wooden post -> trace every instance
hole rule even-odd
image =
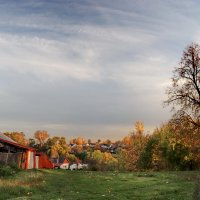
[[[10,146],[8,146],[8,152],[6,156],[6,160],[5,164],[7,165],[8,161],[8,157],[10,152]]]
[[[34,163],[33,168],[36,169],[36,151],[34,151],[34,155],[33,153],[34,159],[33,158]]]
[[[29,159],[30,155],[30,153],[27,149],[26,152],[26,158],[25,169],[28,169],[29,165],[29,161],[30,157]]]

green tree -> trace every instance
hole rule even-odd
[[[58,158],[62,156],[62,157],[66,157],[67,153],[68,155],[69,149],[69,148],[67,144],[66,139],[65,137],[56,137],[58,136],[50,138],[49,138],[46,143],[46,145],[48,148],[48,153],[49,153],[51,157]]]
[[[92,155],[88,155],[88,161],[90,165],[91,169],[96,170],[104,171],[107,170],[113,170],[117,169],[118,164],[118,160],[111,155],[113,154],[106,152],[102,152],[99,150],[95,150],[95,151],[90,154]]]
[[[144,169],[150,169],[154,167],[153,164],[153,154],[155,147],[158,143],[159,141],[159,137],[158,139],[157,135],[152,135],[149,139],[145,146],[144,150],[141,152],[140,157],[138,163],[139,168]]]

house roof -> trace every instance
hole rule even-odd
[[[30,150],[35,151],[35,149],[24,145],[19,144],[7,136],[2,133],[0,133],[0,141],[5,142],[3,143],[11,144],[9,145],[15,146],[22,149]]]

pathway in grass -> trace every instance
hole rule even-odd
[[[139,199],[146,200],[154,199],[173,200],[173,199],[188,200],[193,199],[193,195],[195,188],[195,180],[199,172],[166,172],[132,173],[95,172],[79,171],[51,170],[40,170],[36,171],[23,171],[11,178],[0,178],[0,199],[4,200],[7,199],[33,199],[38,200],[43,199],[48,200],[52,199],[57,200],[89,200],[129,200]]]

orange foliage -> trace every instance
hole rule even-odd
[[[123,151],[122,151],[125,161],[126,169],[129,170],[137,170],[137,163],[139,159],[140,155],[140,154],[143,150],[144,149],[149,137],[149,135],[145,135],[144,132],[144,126],[142,122],[136,122],[135,126],[136,132],[133,132],[127,136],[122,140],[122,143],[126,145],[126,149]]]
[[[200,158],[200,128],[195,126],[186,120],[182,120],[181,123],[172,123],[171,125],[173,129],[174,133],[173,137],[171,138],[170,139],[170,143],[172,147],[179,143],[181,144],[188,149],[189,153],[189,155],[184,158],[187,160],[193,159],[195,161],[199,162]]]
[[[28,142],[27,141],[25,138],[25,134],[22,132],[8,132],[4,133],[4,134],[9,137],[13,140],[20,144],[25,145],[27,145]]]
[[[49,136],[47,131],[43,130],[39,130],[35,132],[35,137],[38,141],[40,144],[41,145],[42,145],[46,142],[45,141]]]
[[[79,137],[78,137],[76,141],[76,144],[79,145],[83,145],[84,141],[83,138]]]

